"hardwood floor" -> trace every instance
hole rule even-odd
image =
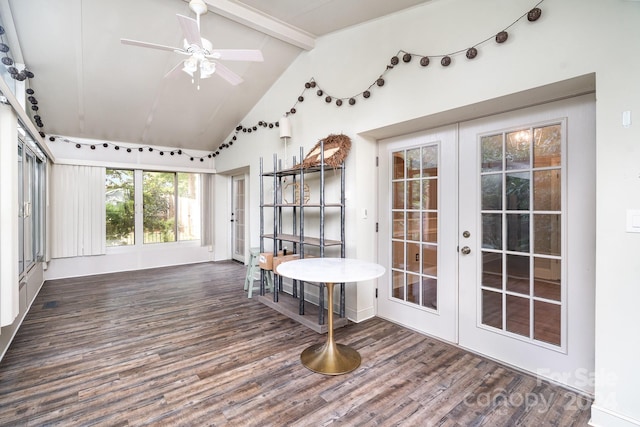
[[[244,267],[234,262],[219,262],[60,280],[46,282],[0,366],[0,426],[93,425],[321,426],[331,424],[385,426],[585,426],[589,420],[591,400],[378,318],[340,328],[335,333],[336,341],[356,348],[362,356],[362,365],[350,374],[332,377],[313,373],[300,365],[299,356],[304,348],[325,338],[250,298],[243,291]]]

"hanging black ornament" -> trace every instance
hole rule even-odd
[[[474,47],[470,48],[469,48],[466,53],[466,57],[469,59],[474,59],[477,55],[477,49]]]
[[[12,75],[17,74],[19,72],[16,67],[11,66],[7,68],[7,72]]]
[[[316,87],[316,83],[317,82],[314,81],[310,82],[310,86],[311,88],[315,88]]]
[[[255,131],[257,131],[257,127],[255,126],[253,126],[252,130]]]
[[[376,82],[377,86],[381,87],[383,86],[385,82],[383,78],[378,78]]]
[[[95,150],[96,146],[95,145],[91,145],[90,148],[93,150]]]
[[[363,97],[365,98],[369,98],[371,94],[370,91],[367,90],[363,92]]]
[[[319,89],[316,93],[317,93],[318,96],[322,96],[323,95],[323,91]]]
[[[40,130],[39,134],[43,139],[45,137],[45,133],[41,131]]]
[[[154,151],[153,150],[153,148],[149,147],[148,150],[150,152]]]
[[[0,35],[4,35],[5,34],[5,30],[4,27],[0,26]]]
[[[496,35],[495,39],[497,43],[504,43],[508,38],[508,33],[505,31],[501,31]]]
[[[6,56],[2,58],[1,61],[5,66],[9,66],[13,65],[14,61],[13,62],[12,58]]]
[[[291,108],[290,111],[291,114],[295,114],[297,112],[295,108]]]
[[[115,148],[115,150],[119,151],[120,149],[120,147],[116,145],[114,148]]]
[[[33,111],[38,111],[39,109],[40,108],[36,105],[32,105],[31,108]]]
[[[278,127],[279,127],[279,122],[275,122],[275,126]]]
[[[210,154],[209,153],[208,158],[212,158],[212,155]]]
[[[249,133],[253,132],[251,131],[253,130],[249,128],[247,131]]]
[[[258,125],[261,126],[263,126],[263,121],[259,121]]]
[[[193,161],[195,159],[192,157],[191,156],[190,161]]]
[[[303,96],[299,96],[298,98],[298,102],[302,102],[304,101],[304,97]]]
[[[445,66],[449,66],[451,63],[451,58],[448,56],[444,56],[441,60],[441,65],[447,67]]]
[[[246,133],[248,131],[247,128],[242,128],[242,132]]]
[[[81,148],[81,145],[80,144],[76,144],[75,147],[79,149]]]
[[[311,88],[311,84],[308,82],[305,83],[305,88],[307,89]]]
[[[34,120],[39,121],[41,120],[41,117],[39,115],[35,115],[33,116]]]
[[[26,93],[30,95],[33,95],[35,93],[33,89],[29,88],[27,90],[26,88]]]
[[[332,100],[331,96],[327,96],[326,98],[325,96],[325,101],[326,103],[330,103]]]
[[[399,60],[397,56],[393,56],[391,59],[391,64],[394,66],[398,64],[399,62]]]
[[[33,72],[30,71],[25,69],[24,71],[27,78],[31,78],[30,79],[35,77],[33,73]]]
[[[355,105],[356,101],[354,98],[350,98],[349,100],[349,104],[351,105]]]
[[[200,162],[204,162],[204,158],[200,158]]]
[[[230,141],[228,145],[233,145],[233,141]]]
[[[269,128],[273,128],[274,127],[273,123],[269,123]]]
[[[28,96],[27,99],[29,102],[34,103],[34,101],[37,99],[33,96]]]
[[[217,152],[216,150],[215,155],[219,155],[220,154],[218,150]]]
[[[108,147],[108,144],[107,143],[103,143],[103,147],[106,148]]]
[[[178,151],[179,156],[180,155],[182,155],[182,151],[180,148]]]
[[[406,63],[410,62],[412,58],[412,55],[408,53],[405,53],[403,56],[403,61]]]
[[[233,141],[237,140],[237,137],[234,135],[232,138]]]
[[[162,156],[165,154],[163,153],[165,152],[161,151],[158,153]]]
[[[5,53],[9,52],[10,49],[8,45],[4,43],[0,43],[0,52]]]
[[[126,152],[127,150],[127,153],[131,153],[132,151],[132,149],[131,148],[127,148]]]
[[[19,81],[23,81],[26,80],[27,77],[25,72],[23,70],[16,75],[12,75],[12,77]]]
[[[527,19],[531,22],[533,22],[539,19],[541,15],[541,9],[539,8],[535,8],[531,10],[530,10],[527,15]]]
[[[343,101],[341,99],[337,99],[336,101],[336,105],[339,107],[340,106],[342,106]]]
[[[240,124],[239,126],[237,126],[235,130],[238,131],[239,131],[243,128],[242,127]]]
[[[138,150],[139,152],[143,152],[143,148],[139,148]]]
[[[49,139],[52,143],[53,142],[55,141],[55,137],[51,136],[50,135]]]

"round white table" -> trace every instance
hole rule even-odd
[[[315,344],[305,349],[300,356],[302,364],[312,371],[328,375],[337,375],[351,372],[360,365],[361,357],[357,351],[345,345],[335,343],[333,335],[333,291],[335,283],[355,282],[374,279],[384,274],[385,268],[377,264],[349,258],[308,258],[281,263],[277,268],[277,274],[292,279],[311,282],[326,283],[328,295],[328,335],[325,343]]]

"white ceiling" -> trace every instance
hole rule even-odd
[[[203,82],[199,91],[184,72],[174,78],[163,78],[183,57],[175,53],[120,44],[120,37],[171,46],[182,46],[182,37],[176,14],[194,16],[185,0],[0,0],[0,13],[9,38],[13,60],[24,62],[36,76],[27,82],[35,92],[44,126],[42,130],[48,134],[204,150],[215,150],[303,49],[312,49],[316,37],[430,1],[423,0],[205,0],[210,12],[201,17],[201,35],[211,41],[216,48],[261,49],[265,62],[225,62],[226,66],[244,78],[244,83],[234,87],[215,75]]]

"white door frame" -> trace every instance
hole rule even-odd
[[[232,259],[244,263],[247,258],[250,243],[249,238],[249,213],[248,209],[249,189],[249,179],[248,174],[237,174],[230,176],[230,184],[231,188],[230,195],[230,249]],[[238,188],[236,183],[241,180],[243,190],[242,201],[243,205],[240,209],[237,205],[237,193]],[[242,247],[236,252],[237,238],[237,228],[239,225],[243,226],[243,233],[241,241]]]

